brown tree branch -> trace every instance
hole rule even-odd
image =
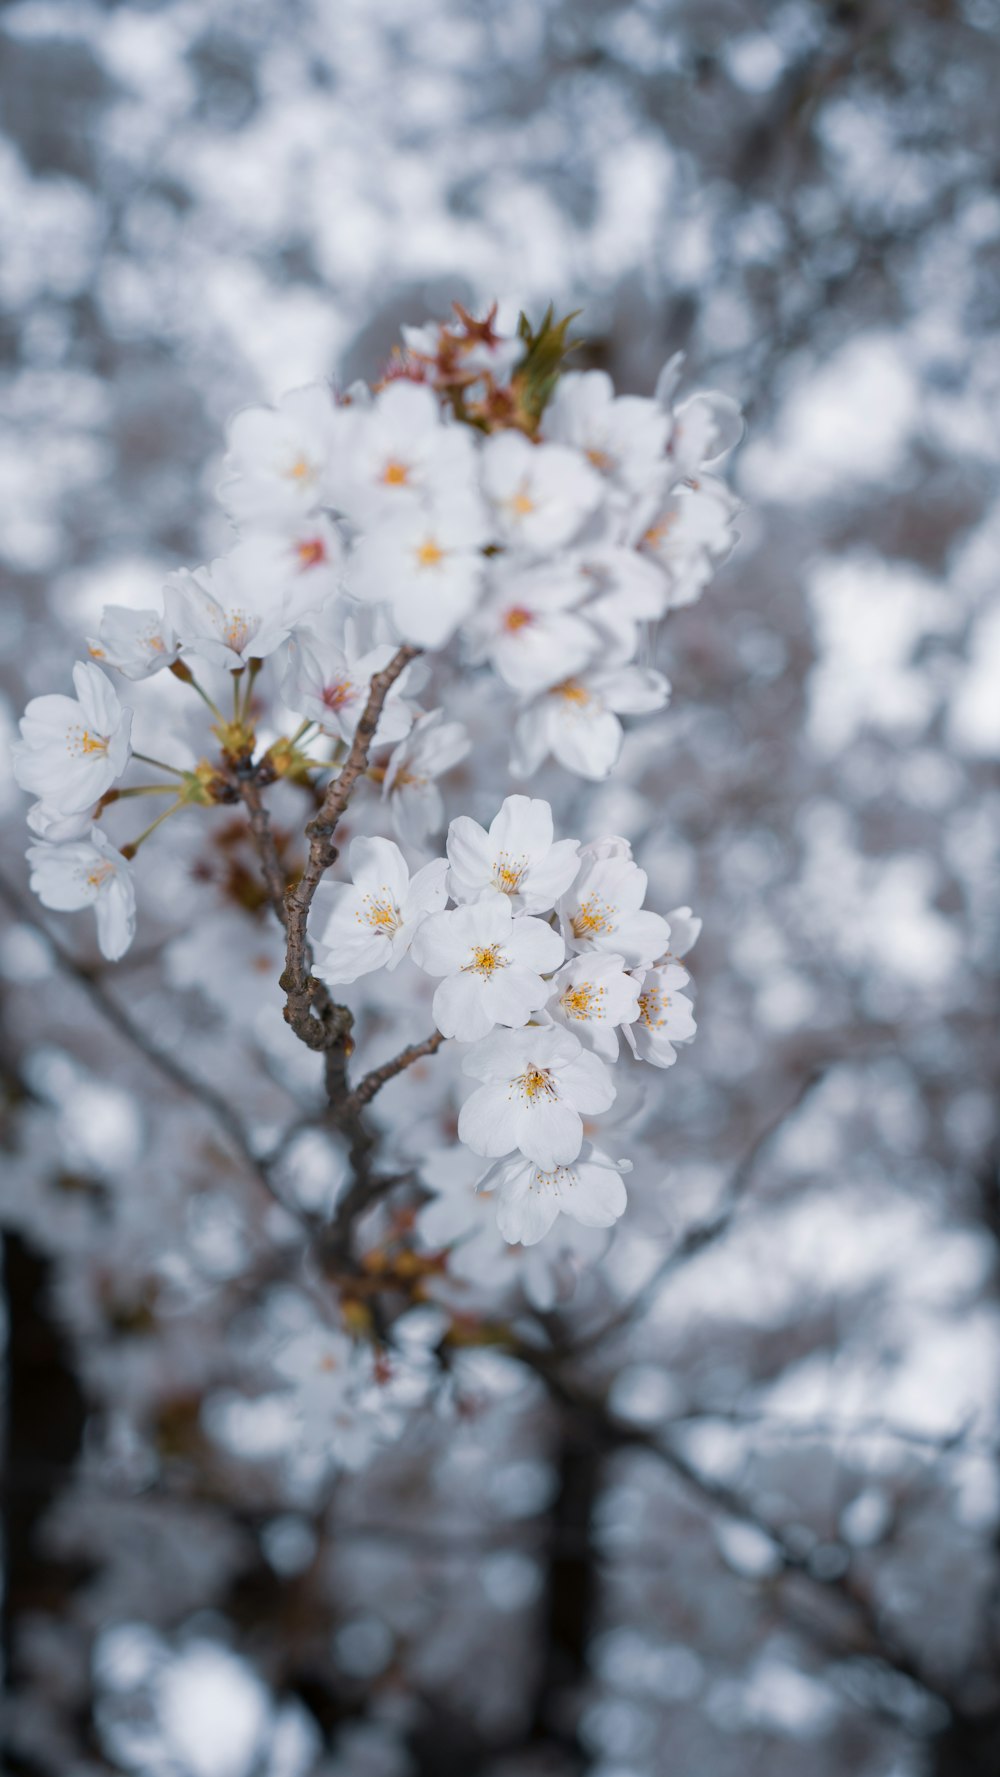
[[[422,1041],[409,1045],[393,1058],[365,1075],[350,1094],[350,1103],[354,1109],[359,1110],[367,1104],[385,1084],[419,1059],[434,1054],[446,1039],[440,1031],[436,1030]]]

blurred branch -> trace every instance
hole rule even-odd
[[[32,907],[6,877],[0,873],[0,898],[20,922],[27,925],[42,936],[54,955],[61,971],[78,985],[105,1019],[124,1040],[179,1091],[198,1102],[226,1134],[241,1159],[257,1180],[282,1208],[302,1221],[303,1213],[282,1196],[271,1179],[266,1160],[255,1151],[244,1124],[225,1097],[203,1079],[189,1072],[176,1058],[153,1042],[143,1029],[115,999],[96,972],[80,961],[58,940],[36,916]]]

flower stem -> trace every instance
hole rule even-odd
[[[179,778],[183,778],[185,774],[178,768],[172,766],[153,757],[137,751],[133,751],[131,757]]]
[[[180,801],[175,801],[131,842],[121,847],[121,853],[127,859],[133,858],[141,845],[159,826],[183,805]]]

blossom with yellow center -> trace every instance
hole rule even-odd
[[[574,936],[578,938],[591,937],[597,934],[607,933],[614,930],[613,922],[616,909],[595,894],[582,901],[578,910],[570,922]]]
[[[383,886],[376,894],[365,894],[356,915],[358,921],[387,936],[391,937],[401,928],[402,922],[399,909],[393,900],[387,887]]]
[[[606,995],[606,988],[590,982],[582,982],[568,989],[560,998],[560,1004],[569,1018],[586,1021],[601,1015],[601,1001]]]
[[[569,704],[581,708],[592,702],[591,693],[576,679],[570,678],[553,687],[550,695],[559,697]]]
[[[500,851],[494,861],[492,880],[499,892],[509,895],[515,894],[519,889],[528,867],[528,858],[524,855],[512,859],[506,851]]]
[[[80,725],[73,725],[67,730],[66,747],[71,756],[80,757],[107,752],[110,737],[93,733]]]
[[[553,1100],[558,1098],[558,1089],[550,1069],[531,1066],[511,1082],[511,1096],[517,1095],[530,1104],[534,1104],[540,1099]]]
[[[661,1028],[666,1022],[666,1012],[671,1003],[669,996],[657,987],[653,986],[641,992],[639,996],[640,1020],[649,1029]]]
[[[352,681],[348,679],[334,681],[323,688],[321,696],[323,705],[330,711],[337,711],[353,700],[355,693],[355,687]]]
[[[502,619],[503,628],[512,633],[516,633],[534,621],[534,613],[525,607],[521,606],[513,606],[504,612]]]
[[[486,979],[490,978],[497,970],[508,966],[508,961],[499,944],[495,943],[490,945],[474,948],[471,961],[463,966],[463,973],[474,972]]]

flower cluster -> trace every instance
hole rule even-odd
[[[406,957],[438,982],[432,1001],[437,1031],[469,1047],[462,1072],[478,1083],[460,1111],[458,1137],[474,1154],[498,1161],[481,1178],[479,1189],[497,1192],[498,1223],[507,1240],[530,1244],[547,1231],[561,1211],[586,1225],[609,1226],[625,1209],[624,1162],[612,1160],[585,1138],[585,1125],[610,1108],[617,1094],[609,1064],[620,1058],[620,1032],[633,1057],[666,1068],[695,1033],[692,1004],[683,991],[691,979],[680,961],[701,929],[686,907],[665,918],[643,908],[648,879],[623,838],[591,843],[554,839],[552,810],[546,801],[514,794],[506,799],[488,831],[466,816],[451,821],[444,857],[432,860],[411,876],[401,849],[388,839],[355,838],[349,850],[350,883],[325,880],[314,899],[311,926],[318,976],[338,988],[381,966],[393,970]]]
[[[515,336],[458,308],[452,323],[404,331],[405,345],[377,387],[312,385],[234,419],[219,497],[239,536],[224,558],[169,574],[156,610],[107,606],[73,677],[75,696],[39,695],[27,707],[13,764],[18,782],[37,799],[30,813],[32,887],[51,909],[95,907],[103,954],[120,958],[135,933],[134,856],[171,814],[243,803],[257,841],[271,832],[262,798],[272,785],[303,797],[303,818],[356,792],[376,797],[402,846],[421,847],[445,825],[440,779],[469,753],[466,727],[418,699],[449,670],[482,675],[510,702],[511,772],[524,778],[548,759],[595,781],[611,773],[623,742],[622,719],[663,708],[669,683],[648,664],[648,626],[697,596],[733,541],[734,497],[709,471],[739,437],[740,417],[727,397],[706,393],[675,403],[679,359],[666,366],[654,398],[618,397],[605,372],[567,370],[568,322],[520,323]],[[695,1031],[681,958],[698,931],[686,908],[665,918],[644,908],[646,881],[625,840],[556,841],[548,802],[512,794],[487,831],[465,815],[450,822],[445,855],[413,867],[397,843],[377,833],[352,839],[349,883],[328,874],[333,848],[305,869],[311,968],[333,990],[406,958],[433,981],[434,1040],[467,1044],[462,1071],[476,1084],[459,1114],[459,1140],[490,1166],[481,1177],[506,1240],[531,1244],[563,1213],[589,1228],[610,1226],[624,1209],[626,1165],[593,1144],[594,1123],[616,1099],[611,1065],[622,1056],[665,1068]],[[116,846],[98,821],[110,806],[144,796],[170,799],[137,837]],[[292,932],[286,898],[304,864],[270,837],[262,895]],[[122,702],[109,673],[135,684],[169,672],[184,714],[173,721],[160,685],[145,709]],[[153,782],[126,778],[137,762],[153,771]],[[207,705],[213,745],[195,733]]]

